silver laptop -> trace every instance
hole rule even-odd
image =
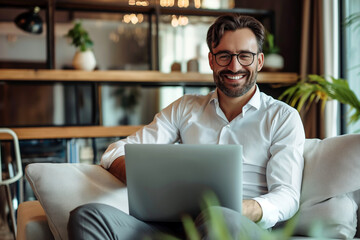
[[[242,145],[204,145],[170,144],[125,144],[127,186],[128,190],[129,211],[130,215],[144,221],[176,222],[181,220],[182,214],[188,214],[194,217],[200,213],[203,200],[204,193],[210,190],[216,195],[220,203],[220,205],[241,212],[242,200]]]

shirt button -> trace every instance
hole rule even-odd
[[[229,123],[228,125],[226,125],[227,128],[231,128],[230,127]]]

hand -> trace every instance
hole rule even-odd
[[[114,160],[110,167],[109,167],[108,171],[122,182],[126,184],[126,178],[125,161],[125,156],[122,156]]]
[[[249,200],[243,200],[242,210],[242,214],[251,220],[256,223],[257,222],[261,220],[262,216],[262,209],[259,203],[256,201],[252,199],[247,199]]]

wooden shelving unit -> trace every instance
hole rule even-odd
[[[27,70],[9,69],[0,69],[0,81],[8,82],[10,81],[33,82],[85,82],[108,83],[146,84],[159,85],[213,85],[213,78],[212,74],[188,73],[173,72],[171,73],[163,73],[156,71],[92,71],[92,72],[73,70],[35,70],[31,69]],[[267,72],[260,72],[258,76],[258,83],[281,84],[293,84],[297,82],[299,76],[295,73]]]
[[[31,7],[36,5],[46,12],[46,43],[47,47],[46,66],[49,70],[23,69],[0,69],[0,82],[7,84],[50,83],[60,82],[64,84],[79,83],[93,83],[98,89],[103,84],[112,83],[128,85],[177,86],[214,86],[212,74],[188,73],[172,72],[174,73],[162,73],[158,71],[95,71],[89,72],[73,70],[54,70],[55,64],[55,16],[57,11],[80,12],[137,13],[144,13],[150,18],[148,36],[149,45],[154,47],[149,53],[149,66],[153,69],[158,69],[159,63],[158,49],[159,21],[160,15],[173,15],[216,16],[227,13],[240,13],[254,16],[260,19],[270,19],[271,29],[274,27],[274,14],[272,10],[247,9],[224,9],[214,10],[210,9],[180,8],[162,8],[157,5],[151,5],[146,7],[132,6],[116,0],[108,0],[106,1],[94,0],[83,1],[79,0],[20,0],[18,1],[0,0],[0,6],[18,8]],[[105,137],[126,136],[136,131],[141,126],[121,126],[115,127],[93,126],[78,126],[74,127],[43,127],[13,128],[18,135],[20,139],[80,138],[94,137]],[[296,83],[299,76],[295,73],[275,73],[261,72],[258,76],[258,83],[282,85],[290,85]],[[100,105],[101,99],[101,95],[99,90],[95,95],[97,99],[96,102]],[[98,105],[97,110],[102,110]]]

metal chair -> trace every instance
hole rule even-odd
[[[0,135],[2,135],[6,134],[11,136],[14,144],[14,149],[16,161],[15,160],[15,165],[17,170],[17,174],[14,174],[9,171],[9,178],[5,179],[2,179],[1,152],[1,145],[0,148],[0,186],[3,185],[5,186],[6,190],[7,199],[9,207],[12,224],[13,232],[16,240],[16,234],[17,230],[16,228],[15,211],[13,206],[10,188],[10,184],[14,183],[21,179],[23,175],[22,164],[21,160],[19,143],[18,138],[15,132],[10,129],[6,128],[0,128]]]

